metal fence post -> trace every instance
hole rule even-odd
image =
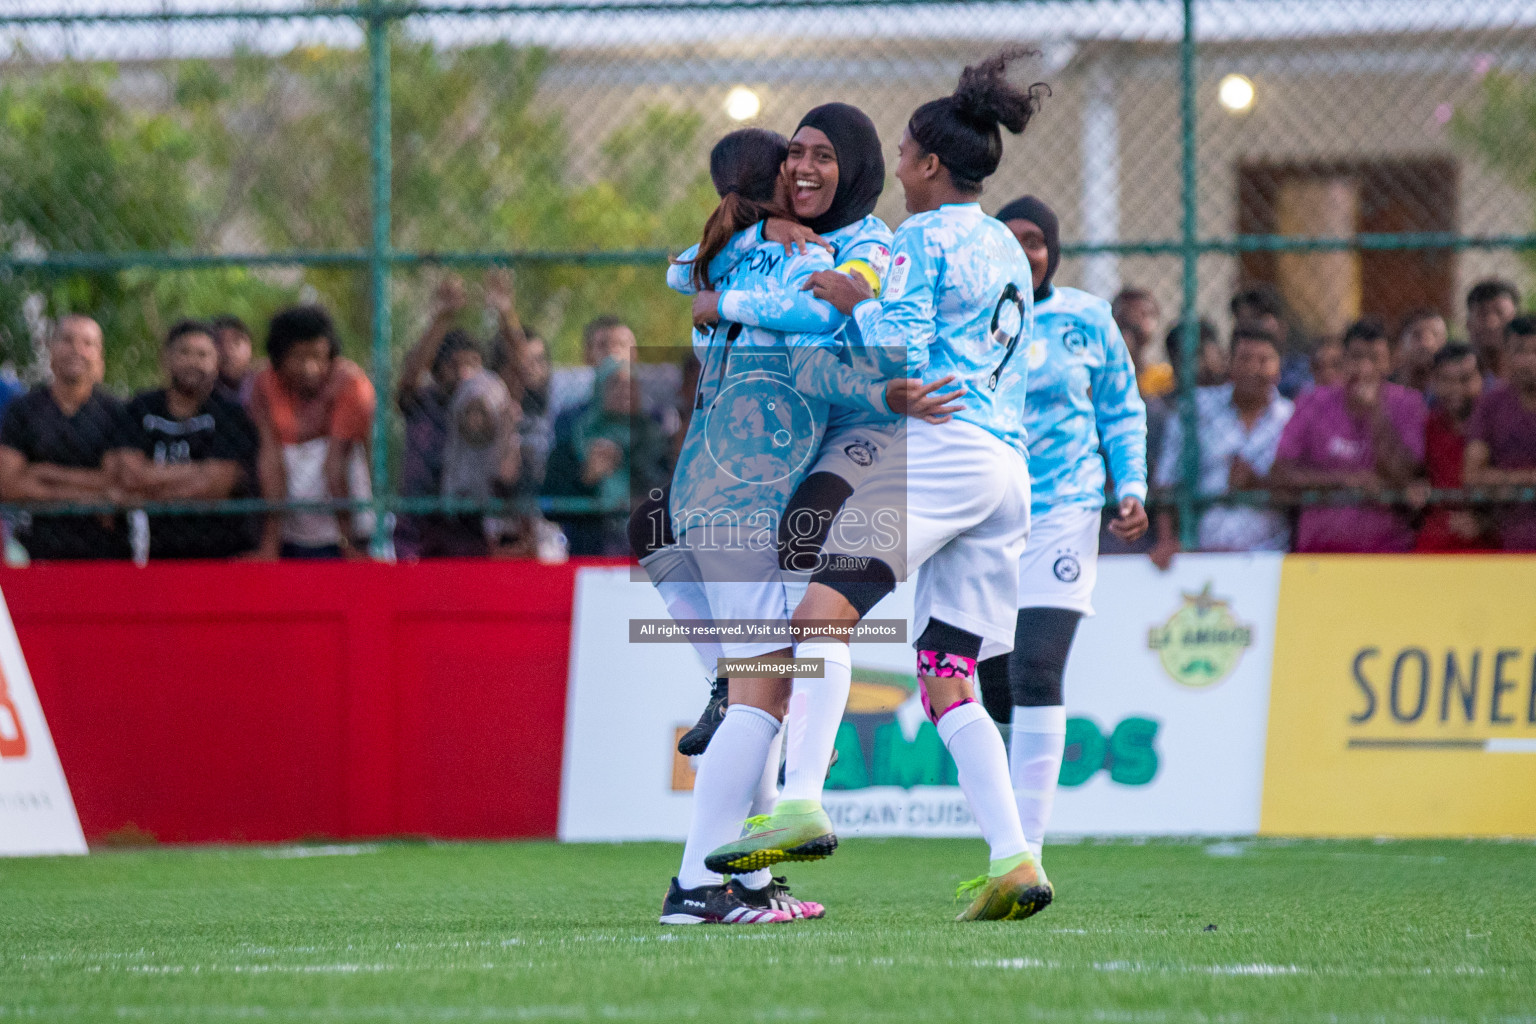
[[[391,388],[391,196],[392,169],[389,25],[392,17],[382,0],[369,0],[367,35],[370,81],[370,166],[372,230],[368,254],[371,283],[371,349],[370,372],[377,398],[372,433],[372,466],[375,525],[371,548],[376,558],[384,554],[389,543],[385,498],[390,493],[389,466],[389,415]]]
[[[1195,390],[1197,352],[1199,342],[1198,317],[1198,258],[1196,58],[1195,0],[1183,0],[1183,32],[1180,50],[1180,110],[1181,134],[1183,307],[1181,312],[1180,359],[1177,378],[1178,413],[1182,429],[1179,482],[1176,499],[1181,547],[1185,550],[1196,549],[1199,537],[1196,500],[1199,480],[1199,445]]]

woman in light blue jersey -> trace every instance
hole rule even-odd
[[[832,401],[879,413],[929,406],[921,381],[882,381],[860,374],[839,360],[839,343],[831,333],[794,334],[725,321],[694,333],[694,350],[701,364],[694,408],[671,485],[666,519],[676,543],[648,553],[642,562],[664,595],[677,582],[693,589],[695,617],[723,623],[787,623],[788,609],[774,544],[779,516],[818,448]],[[705,853],[739,832],[770,755],[789,696],[789,679],[767,672],[746,671],[730,678],[730,707],[698,768],[690,828],[681,868],[665,899],[661,923],[760,923],[821,914],[817,906],[796,901],[765,872],[737,871],[729,884],[703,864]],[[759,243],[739,259],[725,253],[746,229],[783,208],[784,187],[778,172],[788,148],[783,137],[757,128],[728,134],[711,152],[710,173],[722,198],[691,261],[690,275],[695,287],[794,293],[815,271],[834,267],[830,255],[817,246],[793,255],[774,243]],[[720,642],[719,655],[731,659],[754,659],[790,652],[784,639],[747,634]]]
[[[861,111],[845,103],[828,103],[807,112],[792,136],[783,170],[795,221],[771,218],[739,235],[740,256],[765,238],[792,247],[818,243],[833,254],[837,271],[861,275],[877,296],[889,261],[890,230],[872,212],[884,187],[885,165],[875,124]],[[834,404],[817,459],[795,491],[780,521],[779,539],[781,567],[806,574],[813,568],[833,518],[856,486],[875,469],[897,438],[902,418]],[[696,326],[711,326],[721,318],[779,330],[800,330],[834,316],[842,321],[843,359],[861,372],[874,374],[875,368],[850,320],[806,289],[785,293],[772,282],[764,282],[759,293],[708,290],[696,292],[694,315]],[[725,682],[717,679],[697,724],[679,739],[678,750],[687,755],[701,754],[724,712]],[[692,291],[692,281],[676,265],[668,282],[679,291]],[[805,577],[797,575],[791,582],[797,600]]]
[[[974,696],[972,682],[978,657],[1008,652],[1013,642],[1018,563],[1029,528],[1029,483],[1023,424],[1027,378],[1019,343],[1029,335],[1033,289],[1028,262],[1005,226],[982,213],[976,198],[1002,158],[1002,129],[1022,133],[1047,89],[1042,85],[1020,90],[1005,77],[1008,63],[1028,51],[1009,51],[963,71],[955,93],[920,106],[907,122],[896,169],[911,217],[894,234],[891,266],[878,302],[866,283],[848,274],[817,273],[812,291],[852,316],[871,351],[899,353],[904,368],[929,381],[951,375],[965,385],[964,408],[945,424],[909,424],[902,451],[854,491],[835,521],[808,593],[795,612],[798,657],[822,660],[824,678],[797,680],[787,720],[790,739],[784,793],[773,814],[705,859],[719,871],[827,855],[836,845],[832,825],[820,803],[822,778],[850,689],[849,631],[910,571],[916,571],[917,675],[932,717],[957,766],[961,787],[992,853],[987,873],[964,888],[973,897],[961,920],[1024,918],[1049,905],[1052,890],[1024,840],[1008,776],[1007,757],[999,734]]]
[[[1143,504],[1147,491],[1145,410],[1129,351],[1105,299],[1051,282],[1060,258],[1057,215],[1043,201],[1028,195],[1005,206],[997,215],[1015,236],[1030,262],[1035,293],[1035,329],[1026,353],[1030,371],[1026,416],[1031,469],[1032,517],[1030,542],[1019,564],[1019,595],[1014,647],[1010,654],[982,662],[979,669],[984,703],[995,720],[1012,728],[1009,756],[1015,796],[1026,840],[1039,859],[1064,753],[1066,723],[1062,678],[1079,619],[1092,612],[1091,600],[1097,574],[1098,540],[1106,480],[1104,451],[1108,458],[1120,514],[1109,527],[1122,539],[1133,542],[1145,533],[1149,522]]]

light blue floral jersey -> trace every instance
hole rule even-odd
[[[865,377],[879,377],[878,362],[864,350],[857,324],[798,285],[791,290],[771,280],[749,290],[736,282],[729,287],[715,285],[720,294],[718,310],[721,319],[782,332],[815,333],[838,330],[843,344],[840,358]],[[891,231],[880,218],[871,215],[823,236],[833,248],[835,268],[841,270],[858,265],[877,281],[882,283],[890,261]],[[872,413],[855,407],[837,404],[830,409],[829,430],[848,426],[894,422],[900,418],[886,411]],[[715,260],[723,265],[735,264],[764,243],[761,223],[735,235]],[[675,290],[688,294],[695,292],[685,262],[670,268],[667,283]],[[684,261],[691,260],[697,253],[696,245],[679,257]]]
[[[842,317],[824,318],[822,330],[787,332],[723,319],[711,329],[693,331],[693,348],[701,364],[697,396],[672,483],[671,508],[675,532],[680,538],[688,528],[706,522],[731,522],[770,532],[812,461],[825,432],[831,402],[857,409],[867,416],[889,415],[882,383],[851,368],[838,358],[843,343],[835,334]],[[795,296],[810,274],[833,268],[832,257],[818,246],[805,253],[788,254],[776,243],[735,246],[743,232],[710,265],[710,280],[718,290],[734,290],[753,297],[763,311],[774,307],[770,295]]]
[[[1145,501],[1147,492],[1146,411],[1137,387],[1134,365],[1107,301],[1075,288],[1057,287],[1034,307],[1034,329],[1025,352],[1029,376],[1025,418],[1032,487],[1032,514],[1037,516],[1057,506],[1102,506],[1106,480],[1103,453],[1107,454],[1118,500],[1131,496]]]
[[[904,353],[905,366],[881,366],[883,377],[913,376],[931,382],[952,374],[965,389],[964,409],[954,417],[981,427],[1028,455],[1024,428],[1028,365],[1023,353],[1031,333],[1033,302],[1030,268],[1022,249],[1004,224],[983,213],[978,203],[948,205],[910,217],[894,233],[891,263],[880,299],[863,302],[853,311],[868,350],[878,359]]]

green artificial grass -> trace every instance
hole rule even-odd
[[[979,841],[851,840],[828,862],[790,867],[798,892],[829,905],[826,920],[767,926],[660,927],[655,919],[679,850],[673,845],[433,844],[107,851],[86,858],[0,861],[0,1020],[311,1021],[893,1021],[1278,1022],[1477,1021],[1536,1024],[1536,846],[1526,842],[1094,842],[1048,847],[1046,863],[1058,890],[1057,904],[1029,922],[955,924],[952,889],[987,863]]]

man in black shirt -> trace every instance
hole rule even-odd
[[[60,318],[47,344],[53,379],[10,403],[0,427],[0,499],[11,502],[67,502],[98,503],[119,500],[111,454],[123,427],[123,404],[99,387],[104,371],[103,340],[100,326],[87,316],[72,314]],[[19,538],[33,559],[92,559],[129,557],[128,535],[121,516],[39,515],[19,530]]]
[[[170,387],[139,394],[128,403],[123,432],[117,440],[119,476],[125,492],[145,501],[214,500],[253,496],[258,442],[254,425],[238,403],[219,393],[219,353],[212,326],[195,321],[182,321],[171,328],[162,351],[162,361]],[[223,558],[253,549],[257,540],[255,517],[244,515],[158,515],[149,517],[150,558]]]

